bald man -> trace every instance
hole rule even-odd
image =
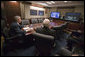
[[[50,52],[54,44],[54,40],[52,41],[46,40],[48,39],[43,39],[37,38],[36,41],[37,43],[37,40],[40,40],[37,45],[36,48],[38,49],[40,57],[41,56],[49,56],[50,54]],[[56,31],[49,28],[50,24],[49,25],[50,21],[49,19],[45,19],[43,22],[43,27],[39,28],[36,29],[36,32],[39,33],[43,34],[48,35],[54,36],[55,39],[56,35]],[[42,43],[43,41],[43,45]]]
[[[43,40],[44,44],[43,46],[40,44],[40,41],[39,44],[38,44],[37,49],[38,49],[38,51],[40,51],[40,54],[41,56],[46,56],[46,55],[49,56],[50,54],[51,56],[55,56],[57,53],[58,55],[62,55],[62,56],[71,56],[73,54],[68,50],[60,46],[58,42],[60,41],[57,39],[58,38],[55,30],[53,30],[48,27],[50,26],[50,20],[49,19],[46,19],[43,21],[43,27],[39,28],[36,29],[36,32],[41,33],[41,34],[45,34],[45,35],[51,35],[51,36],[54,36],[54,41],[49,41],[48,39],[47,42],[44,41],[44,40],[46,40],[46,39]],[[52,49],[52,47],[54,46],[54,42],[56,46]],[[52,52],[51,52],[51,49],[52,49]],[[57,43],[56,40],[58,41]],[[37,40],[38,40],[38,39]],[[51,52],[51,53],[50,53]]]
[[[48,35],[55,36],[53,37],[57,36],[54,34],[56,33],[55,30],[53,30],[49,28],[50,26],[50,20],[49,19],[45,19],[43,22],[43,27],[39,28],[36,29],[36,32]]]

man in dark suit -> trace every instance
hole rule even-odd
[[[39,53],[39,56],[49,56],[52,48],[53,48],[54,42],[54,40],[51,40],[51,41],[47,39],[44,39],[36,38],[35,42],[36,40],[36,47]],[[51,22],[47,19],[46,18],[43,22],[43,27],[39,28],[36,29],[36,32],[39,33],[47,35],[50,35],[56,37],[56,31],[49,28],[49,23]]]
[[[20,26],[21,20],[20,16],[15,16],[14,19],[15,17],[15,21],[11,24],[10,29],[9,33],[10,31],[10,36],[14,36],[18,34],[23,35],[25,35],[26,31],[24,31],[21,29],[25,26],[21,25]]]
[[[14,40],[16,40],[16,41],[14,41],[16,43],[17,40],[17,43],[23,44],[21,45],[20,46],[25,47],[25,46],[27,47],[28,46],[33,44],[33,40],[32,40],[32,37],[30,35],[26,35],[27,34],[27,31],[26,30],[23,30],[24,25],[20,25],[21,22],[21,17],[20,16],[16,16],[14,17],[15,21],[10,25],[9,35],[10,35],[10,37],[18,36]],[[29,44],[28,43],[29,43]],[[19,45],[18,46],[19,46]],[[23,46],[22,45],[23,45]]]

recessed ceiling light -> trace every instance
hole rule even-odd
[[[30,6],[30,9],[40,10],[44,10],[46,9],[38,7],[32,6]]]
[[[51,3],[56,3],[53,1],[51,1]]]
[[[17,2],[15,1],[9,1],[12,2]]]
[[[47,2],[45,3],[52,4],[51,2]]]
[[[36,3],[38,4],[46,6],[49,6],[45,3]]]
[[[73,1],[68,1],[71,2]]]
[[[69,1],[64,1],[65,3]]]

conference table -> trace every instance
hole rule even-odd
[[[35,24],[31,24],[27,26],[29,27],[26,28],[25,26],[26,29],[23,29],[26,30],[27,29],[29,31],[27,31],[26,35],[29,35],[33,33],[37,28],[42,27],[43,27],[43,23],[37,23]],[[59,28],[66,24],[66,23],[59,25],[58,24],[54,22],[50,22],[50,27],[49,25],[50,30],[52,28]]]

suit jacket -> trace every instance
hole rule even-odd
[[[45,34],[46,35],[54,36],[54,38],[56,38],[56,31],[55,30],[50,29],[46,27],[37,28],[36,30],[37,33]],[[41,39],[41,38],[37,38],[37,40],[35,40],[40,42],[39,44],[45,45],[46,44],[47,45],[48,44],[48,45],[53,45],[53,43],[54,41],[53,42],[47,39]],[[44,41],[45,44],[42,43]],[[54,40],[56,40],[54,39]]]
[[[47,39],[39,38],[37,38],[35,39],[36,47],[41,54],[41,55],[46,56],[44,55],[49,55],[51,50],[54,43],[54,41],[51,41]],[[42,28],[38,28],[37,27],[36,32],[39,33],[47,35],[50,35],[56,37],[56,31],[53,30],[46,27],[40,27]]]
[[[17,34],[21,35],[25,35],[26,31],[24,31],[20,30],[24,27],[23,25],[19,25],[17,22],[13,22],[10,26],[9,36],[10,34],[10,36],[19,35]]]
[[[47,35],[50,35],[56,37],[56,31],[52,29],[50,29],[44,26],[45,27],[38,28],[37,27],[36,32]]]

